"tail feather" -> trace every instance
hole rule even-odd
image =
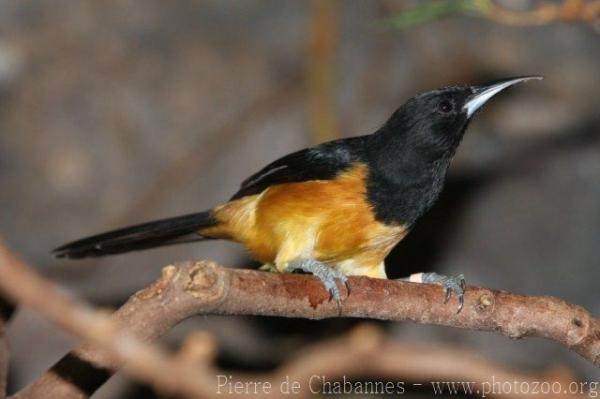
[[[207,239],[209,237],[202,237],[198,232],[201,228],[213,226],[217,223],[210,211],[203,212],[149,222],[111,231],[75,241],[59,247],[52,251],[55,256],[61,258],[74,258],[96,257],[158,247],[162,246]]]

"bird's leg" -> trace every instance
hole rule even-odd
[[[350,287],[347,276],[323,263],[313,259],[297,259],[299,260],[289,261],[284,271],[289,272],[300,270],[305,272],[309,272],[318,277],[327,290],[330,294],[330,299],[334,299],[337,303],[339,307],[340,304],[340,293],[335,280],[339,280],[345,284],[348,296],[350,293]]]
[[[448,276],[432,272],[430,273],[418,273],[414,274],[409,277],[400,279],[400,280],[430,284],[441,284],[445,291],[445,298],[444,303],[447,303],[453,291],[458,299],[459,305],[457,311],[458,314],[462,309],[464,305],[464,294],[466,287],[465,279],[463,273],[456,276]]]

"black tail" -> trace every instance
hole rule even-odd
[[[133,251],[186,242],[202,240],[207,238],[198,234],[199,229],[216,225],[217,221],[211,216],[211,212],[209,211],[144,223],[108,232],[71,242],[52,251],[56,257],[77,258],[96,257]]]

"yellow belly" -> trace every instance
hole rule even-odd
[[[215,217],[222,223],[217,226],[203,230],[201,234],[238,241],[245,245],[255,259],[265,263],[273,263],[278,271],[283,271],[290,260],[311,258],[318,260],[337,268],[345,274],[350,275],[354,274],[384,277],[383,260],[389,252],[407,233],[405,226],[387,226],[377,221],[367,201],[364,182],[365,176],[364,166],[358,166],[332,180],[282,184],[270,187],[261,194],[242,198],[215,209]]]

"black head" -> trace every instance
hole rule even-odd
[[[517,83],[541,77],[527,77],[513,78],[481,86],[450,87],[427,92],[411,98],[395,112],[381,129],[366,140],[366,156],[369,162],[368,197],[378,219],[385,223],[412,226],[420,216],[432,206],[442,189],[447,169],[470,121],[479,109],[490,99],[504,89]]]
[[[385,125],[384,130],[395,135],[402,135],[410,144],[412,148],[422,149],[430,153],[434,156],[438,156],[442,153],[453,153],[459,144],[470,121],[479,109],[490,99],[504,89],[515,84],[533,79],[542,79],[537,76],[531,76],[507,79],[482,86],[461,86],[449,87],[422,93],[410,99],[395,112]]]

